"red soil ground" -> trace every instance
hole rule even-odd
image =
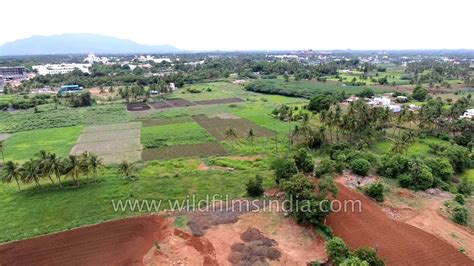
[[[387,265],[474,265],[473,261],[450,245],[434,236],[420,229],[410,225],[390,219],[386,215],[377,204],[363,195],[352,190],[338,183],[339,191],[337,199],[343,202],[346,200],[360,200],[362,204],[362,212],[339,212],[331,214],[327,220],[328,225],[332,228],[335,235],[342,238],[352,248],[357,248],[363,246],[370,246],[376,248],[379,254],[385,261]]]
[[[142,265],[143,258],[153,245],[155,241],[159,241],[170,233],[169,220],[156,216],[145,216],[132,218],[108,222],[27,240],[0,245],[0,265]]]

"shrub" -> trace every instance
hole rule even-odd
[[[334,237],[326,242],[325,247],[328,255],[335,265],[339,265],[343,260],[349,256],[349,250],[348,248],[342,239],[337,237]]]
[[[283,180],[289,179],[291,177],[297,174],[297,169],[295,164],[293,160],[291,160],[284,158],[279,158],[274,161],[272,166],[275,172],[276,183],[278,184]]]
[[[320,177],[326,174],[328,174],[334,172],[335,170],[336,163],[333,160],[329,159],[322,159],[320,163],[316,168],[315,173],[317,177]]]
[[[462,205],[464,205],[465,202],[464,197],[462,194],[456,194],[455,198],[454,199],[455,201]]]
[[[319,112],[327,110],[329,110],[330,107],[335,101],[334,97],[330,95],[323,94],[319,94],[311,99],[307,107],[308,110],[315,112]]]
[[[382,183],[370,183],[364,190],[365,194],[366,194],[374,199],[379,202],[383,202],[384,200],[384,187]]]
[[[369,266],[369,263],[366,261],[362,260],[359,258],[354,256],[350,256],[342,261],[339,265],[340,266]]]
[[[353,256],[357,257],[362,260],[367,262],[371,266],[384,266],[385,264],[383,260],[378,257],[376,252],[375,249],[368,247],[362,247],[357,249],[353,252]]]
[[[406,156],[400,155],[387,156],[389,155],[382,157],[381,164],[378,170],[378,173],[385,177],[390,178],[396,178],[400,175],[406,172],[407,172],[409,159]]]
[[[246,185],[247,195],[253,197],[257,197],[263,195],[264,192],[263,183],[262,177],[260,175],[256,175],[255,179],[250,179]]]
[[[453,167],[452,166],[447,158],[442,158],[436,157],[438,158],[429,158],[425,160],[425,162],[431,169],[431,171],[434,176],[439,178],[444,181],[449,181],[449,180],[454,173]]]
[[[468,219],[468,212],[466,208],[462,206],[458,206],[454,208],[452,215],[452,220],[456,223],[463,225],[467,225]]]
[[[459,184],[458,183],[457,189],[458,193],[469,196],[470,195],[471,195],[473,188],[473,184],[467,178],[463,178]]]
[[[306,149],[300,148],[294,158],[295,164],[298,169],[299,170],[306,173],[312,172],[314,169],[314,162],[312,156],[308,153]]]
[[[414,159],[413,161],[409,162],[409,170],[410,174],[412,177],[412,186],[417,189],[424,190],[430,188],[433,184],[434,179],[430,168],[420,159]]]
[[[401,174],[403,175],[398,176],[399,185],[403,188],[409,188],[411,186],[412,182],[413,179],[411,175],[405,174]]]
[[[369,170],[370,170],[370,164],[367,160],[363,159],[356,159],[351,162],[351,168],[354,173],[358,175],[365,176],[367,175]]]
[[[419,85],[415,87],[413,91],[412,98],[418,101],[424,101],[426,99],[427,95],[427,90],[422,87],[422,86]]]

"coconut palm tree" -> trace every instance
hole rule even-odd
[[[225,139],[230,139],[231,141],[232,146],[233,144],[233,140],[235,140],[238,136],[236,130],[232,127],[228,127],[225,131],[224,133],[225,137]]]
[[[80,159],[75,155],[69,155],[65,160],[64,162],[65,166],[65,172],[66,176],[70,176],[76,183],[77,188],[78,187],[80,186],[79,177],[79,176],[81,172],[81,168]]]
[[[103,167],[103,161],[98,156],[94,154],[90,154],[89,158],[89,162],[90,168],[91,169],[94,180],[94,182],[98,182],[96,181],[97,175],[97,171],[102,165]]]
[[[18,187],[18,190],[21,191],[19,181],[22,177],[21,172],[21,170],[18,164],[11,161],[8,161],[5,166],[5,176],[3,176],[2,181],[8,183],[9,183],[13,180],[15,180]]]
[[[62,163],[61,159],[54,153],[49,153],[45,170],[45,173],[50,179],[53,174],[58,180],[59,184],[59,186],[62,188],[61,176],[64,169],[64,165]]]
[[[252,128],[250,128],[248,132],[247,137],[249,140],[251,144],[252,148],[252,152],[254,153],[254,147],[253,143],[255,135]]]
[[[90,164],[90,153],[87,151],[86,151],[82,153],[79,158],[80,162],[80,169],[82,173],[86,175],[87,179],[89,179],[89,175],[91,171]]]
[[[48,177],[52,184],[55,185],[55,184],[51,176],[51,172],[49,170],[49,163],[50,163],[49,159],[50,159],[48,151],[42,150],[37,154],[39,158],[38,163],[39,161],[39,172],[42,177]]]
[[[24,183],[28,183],[35,182],[35,185],[39,188],[41,188],[40,182],[41,172],[40,165],[39,161],[31,159],[30,160],[24,163],[21,167],[21,174],[22,180]]]
[[[133,165],[127,162],[128,161],[123,161],[119,166],[119,173],[121,173],[124,178],[127,178],[131,180],[132,181],[136,180],[135,179],[132,174],[134,169],[133,170]]]

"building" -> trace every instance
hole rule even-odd
[[[368,104],[371,105],[381,105],[386,107],[390,105],[391,104],[391,100],[388,98],[383,96],[381,97],[376,97],[372,99],[369,100]]]
[[[404,103],[408,102],[408,97],[404,96],[397,96],[396,99],[396,101],[400,103]]]
[[[11,80],[22,79],[26,78],[27,74],[26,69],[23,67],[0,67],[0,77],[2,77],[2,79],[6,81]]]
[[[59,89],[58,94],[60,96],[65,96],[71,94],[79,93],[82,92],[83,88],[78,85],[64,85]]]
[[[45,65],[33,66],[32,68],[37,71],[39,75],[49,75],[62,74],[66,74],[72,72],[76,69],[84,73],[89,73],[89,68],[92,66],[89,64],[78,64],[75,63],[71,64],[49,64]]]
[[[474,109],[467,109],[464,113],[464,114],[459,117],[462,119],[470,119],[474,118]]]
[[[105,64],[108,63],[108,58],[106,57],[99,57],[94,54],[91,53],[82,61],[87,62],[92,65],[92,64],[97,63],[101,63]]]

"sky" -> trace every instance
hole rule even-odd
[[[397,49],[474,49],[474,21],[472,17],[474,10],[474,1],[470,0],[280,0],[103,0],[29,0],[13,1],[1,2],[0,19],[0,44],[35,35],[50,35],[66,33],[93,33],[133,40],[138,43],[151,45],[168,44],[187,50],[289,50],[316,49],[320,50],[343,49],[365,50],[372,49],[392,50]]]

